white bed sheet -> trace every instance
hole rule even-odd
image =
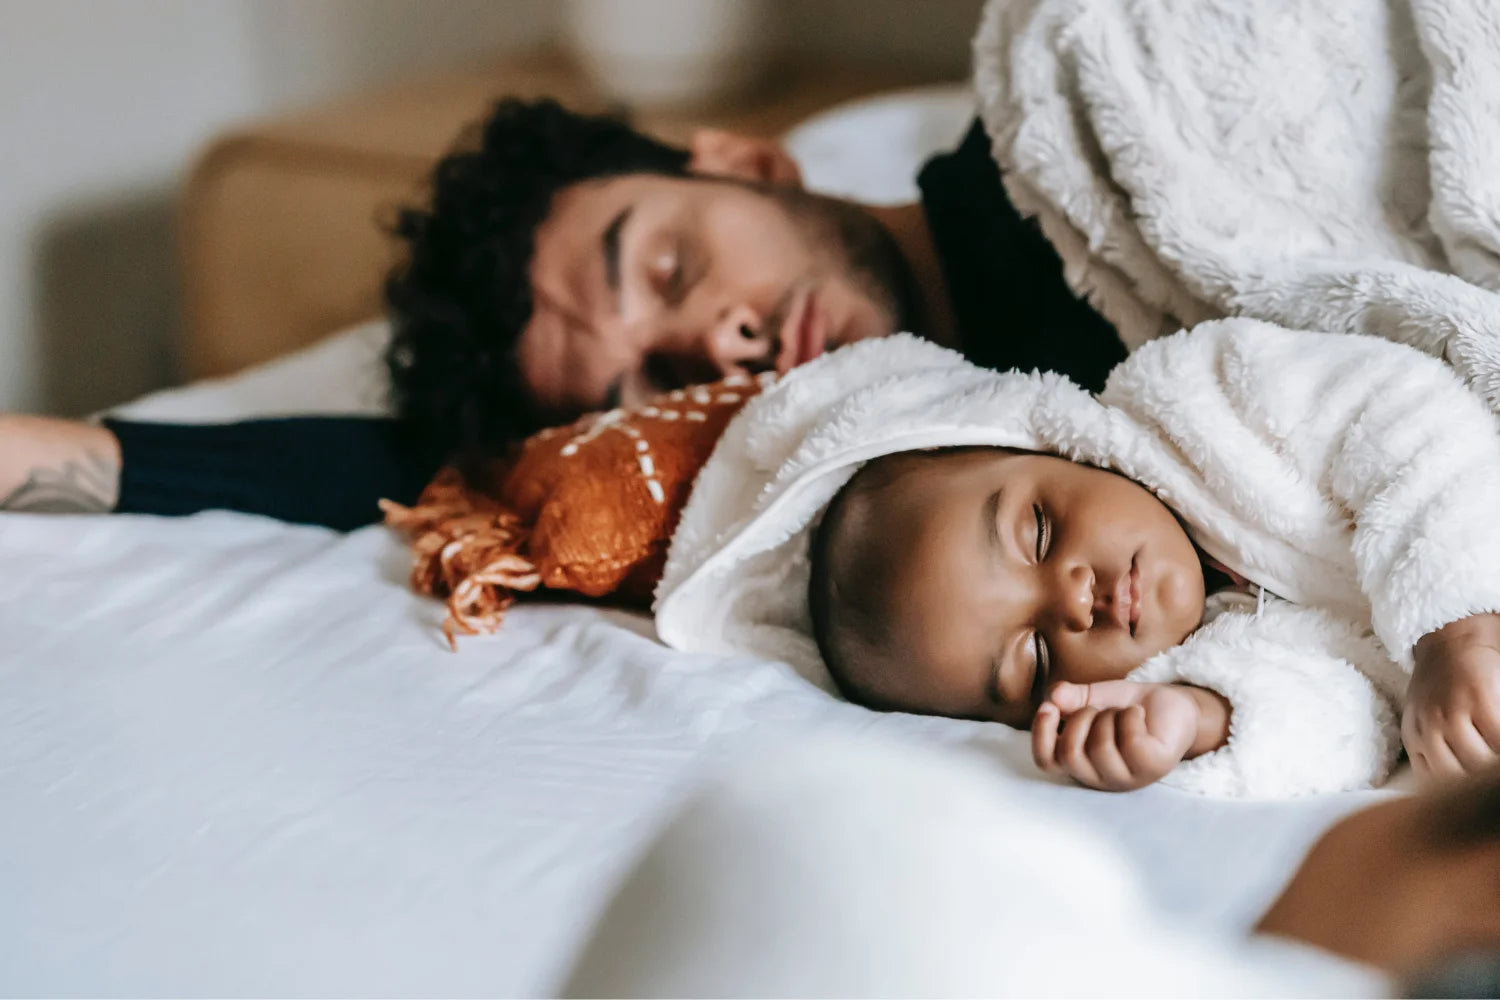
[[[0,994],[531,994],[553,985],[622,871],[696,767],[777,739],[838,726],[973,746],[986,755],[995,777],[1117,835],[1164,906],[1189,918],[1240,925],[1255,916],[1314,834],[1370,794],[1279,804],[1211,802],[1160,789],[1117,797],[1046,783],[1031,771],[1024,736],[996,726],[870,713],[832,698],[779,664],[677,655],[656,644],[646,617],[586,607],[522,606],[495,637],[465,640],[452,655],[437,632],[441,608],[408,592],[405,549],[378,527],[346,535],[218,512],[175,521],[138,517],[0,516],[0,810]],[[347,363],[368,357],[383,334],[377,325],[314,350],[313,361],[150,399],[129,412],[142,417],[228,419],[251,412],[379,408]]]
[[[441,645],[438,608],[406,590],[404,550],[378,527],[345,536],[224,513],[173,521],[139,518],[0,517],[0,799],[6,815],[0,830],[0,993],[160,994],[520,994],[546,991],[662,808],[699,763],[782,737],[828,727],[870,728],[978,746],[991,756],[995,776],[1118,833],[1167,907],[1218,922],[1247,919],[1316,829],[1358,797],[1289,804],[1214,803],[1159,789],[1121,797],[1050,785],[1033,777],[1022,736],[996,726],[873,714],[830,698],[778,664],[683,656],[657,646],[644,616],[565,606],[521,608],[497,637],[465,640],[456,656]]]

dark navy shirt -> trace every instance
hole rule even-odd
[[[999,370],[1039,370],[1061,372],[1092,392],[1102,389],[1108,372],[1127,355],[1114,327],[1071,291],[1064,279],[1062,261],[1034,220],[1023,218],[1007,198],[982,122],[976,121],[957,150],[929,160],[918,177],[924,208],[948,286],[963,353],[975,363]]]

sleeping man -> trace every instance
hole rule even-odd
[[[1098,398],[1054,375],[982,372],[952,352],[909,337],[856,346],[804,368],[746,405],[703,470],[679,525],[658,595],[658,632],[683,649],[747,652],[785,660],[831,680],[851,700],[881,709],[996,721],[1031,731],[1033,755],[1043,769],[1101,789],[1128,790],[1159,780],[1207,794],[1277,797],[1367,787],[1384,781],[1403,746],[1420,774],[1453,775],[1493,761],[1500,739],[1500,422],[1448,367],[1409,348],[1373,338],[1288,331],[1251,320],[1223,320],[1147,345],[1116,369]]]
[[[404,214],[396,230],[408,253],[385,290],[395,337],[389,353],[395,420],[319,417],[198,426],[106,421],[103,426],[0,414],[0,509],[177,514],[222,507],[347,530],[379,519],[381,497],[409,503],[445,459],[495,451],[545,425],[737,372],[782,371],[845,343],[914,328],[986,366],[1055,369],[1094,389],[1126,352],[1111,326],[1070,290],[1055,250],[1007,201],[985,132],[977,122],[957,149],[927,162],[918,179],[922,202],[898,206],[865,206],[805,192],[794,160],[775,142],[714,131],[699,132],[686,150],[664,145],[611,118],[576,114],[549,102],[504,101],[432,172],[429,202]]]

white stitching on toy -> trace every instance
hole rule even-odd
[[[584,429],[560,449],[560,456],[569,457],[577,454],[581,445],[586,444],[611,429],[617,430],[633,440],[639,466],[647,489],[654,501],[660,504],[665,502],[665,491],[656,477],[655,463],[650,454],[649,442],[644,439],[639,430],[627,422],[624,410],[615,409],[594,417]],[[642,415],[656,415],[663,419],[676,419],[678,415],[672,411],[663,412],[654,407],[649,407],[642,411]]]

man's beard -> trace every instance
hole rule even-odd
[[[869,299],[891,320],[892,328],[885,332],[908,331],[919,332],[923,318],[922,296],[911,267],[891,233],[864,209],[850,202],[797,190],[780,189],[775,194],[819,253],[830,256],[855,289]]]

